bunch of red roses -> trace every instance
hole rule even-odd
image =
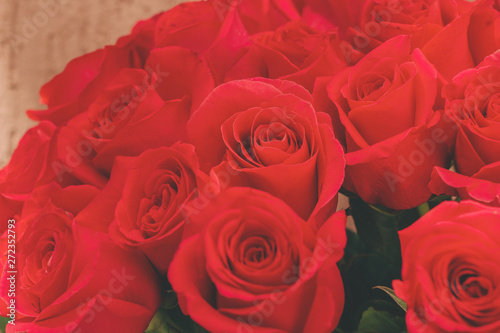
[[[491,0],[211,0],[183,4],[136,25],[131,34],[118,40],[116,44],[77,58],[40,90],[45,111],[27,111],[39,124],[25,133],[9,164],[0,171],[0,212],[2,264],[0,313],[9,320],[7,332],[317,332],[500,332],[500,50],[500,4]],[[337,210],[340,188],[348,197],[358,232],[346,230],[346,212]],[[397,302],[372,287],[385,285],[388,292]]]

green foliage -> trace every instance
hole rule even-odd
[[[379,311],[372,307],[369,307],[363,314],[356,333],[400,333],[406,331],[406,327],[405,323],[404,318],[394,315],[386,311]]]
[[[401,271],[402,263],[398,231],[408,227],[429,210],[451,197],[445,196],[437,197],[418,207],[404,211],[392,211],[380,206],[370,205],[355,197],[350,195],[350,211],[355,221],[357,232],[347,230],[347,243],[342,260],[338,264],[344,283],[346,304],[340,322],[334,333],[399,333],[406,332],[405,319],[406,303],[397,297],[392,289],[392,281],[401,278]],[[205,333],[206,331],[193,321],[190,317],[183,314],[179,307],[176,295],[169,286],[165,290],[162,306],[158,311],[145,333]]]
[[[418,219],[420,215],[417,209],[402,211],[388,211],[381,207],[367,204],[358,198],[351,198],[350,202],[352,213],[359,236],[371,249],[393,263],[399,263],[401,260],[401,252],[398,231],[408,226]]]
[[[346,297],[346,301],[343,314],[339,325],[338,332],[355,332],[361,319],[363,312],[370,306],[393,313],[395,315],[404,316],[404,311],[393,301],[383,293],[372,288],[379,286],[391,286],[394,279],[400,279],[401,263],[394,263],[390,261],[374,251],[362,241],[359,235],[347,229],[347,244],[344,257],[340,263],[339,261],[339,266],[343,279]]]
[[[392,281],[401,278],[402,259],[398,231],[408,227],[433,208],[445,200],[450,200],[450,196],[441,196],[433,198],[427,203],[409,210],[399,211],[390,210],[385,207],[367,204],[351,193],[347,193],[350,201],[350,207],[349,211],[354,219],[357,232],[347,231],[347,244],[344,257],[339,264],[344,284],[346,299],[344,311],[336,333],[400,333],[406,331],[404,318],[406,309],[406,303],[397,297],[392,289]]]
[[[9,318],[1,317],[0,318],[0,332],[5,332],[6,328],[6,326],[9,320],[10,320]]]
[[[164,292],[162,305],[153,318],[148,327],[145,333],[205,333],[207,332],[190,318],[190,317],[183,314],[178,304],[178,300],[176,294],[169,288]]]
[[[390,288],[383,286],[376,286],[375,289],[379,289],[387,293],[406,313],[407,309],[407,304],[395,294],[394,290],[393,290]]]

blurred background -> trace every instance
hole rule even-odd
[[[25,111],[29,109],[40,109],[44,107],[39,104],[39,90],[42,85],[64,69],[67,63],[74,58],[115,42],[120,36],[128,34],[137,20],[146,19],[159,12],[164,11],[184,1],[181,0],[21,0],[1,0],[0,5],[0,168],[7,164],[12,153],[21,137],[27,129],[35,124],[26,117]]]

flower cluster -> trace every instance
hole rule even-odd
[[[356,233],[346,230],[346,212],[338,209],[339,190],[351,198],[351,211],[362,241],[371,236],[363,227],[380,221],[365,211],[393,216],[406,216],[432,199],[463,199],[467,201],[443,203],[418,220],[407,217],[391,250],[402,251],[393,263],[397,273],[386,282],[369,281],[373,285],[394,281],[395,298],[407,303],[406,326],[410,332],[497,332],[500,328],[499,298],[500,264],[500,23],[500,5],[491,0],[212,0],[185,3],[137,24],[131,33],[114,44],[75,59],[39,91],[45,110],[28,110],[28,116],[39,123],[25,133],[7,166],[0,170],[0,237],[3,271],[0,284],[0,315],[14,315],[7,332],[157,332],[150,328],[163,325],[179,331],[166,300],[174,294],[180,309],[174,317],[191,317],[185,332],[204,329],[210,332],[332,332],[337,328],[366,330],[371,307],[359,315],[357,290],[363,290],[352,277],[352,268],[357,266]],[[15,220],[15,254],[12,260],[10,250],[12,227]],[[11,297],[10,277],[15,274],[15,299]],[[364,253],[372,265],[383,257]]]

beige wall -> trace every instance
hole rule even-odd
[[[115,42],[117,38],[128,33],[136,21],[148,18],[158,12],[169,9],[183,0],[0,0],[0,167],[5,165],[24,132],[34,124],[25,116],[25,110],[40,108],[38,92],[41,86],[56,74],[63,70],[68,61],[78,56]],[[12,42],[16,39],[21,42],[16,44]]]

